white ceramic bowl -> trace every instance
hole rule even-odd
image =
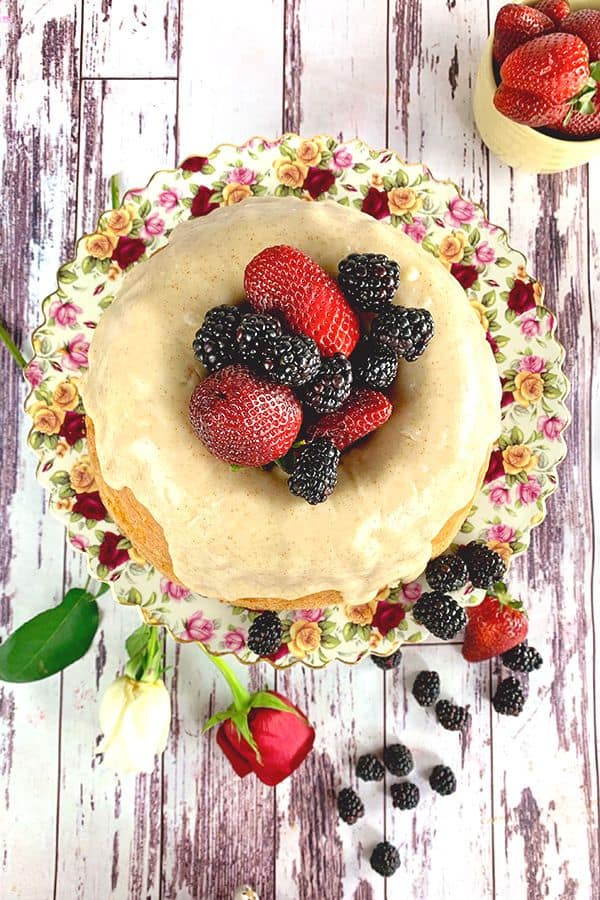
[[[511,167],[533,173],[554,173],[584,164],[600,154],[600,138],[585,140],[571,140],[551,137],[527,126],[517,124],[500,113],[493,104],[493,98],[497,87],[494,76],[492,50],[493,34],[488,40],[481,60],[475,86],[473,103],[475,120],[480,136],[489,149],[503,161]],[[569,0],[572,10],[587,8],[600,9],[600,0]]]

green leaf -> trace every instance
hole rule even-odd
[[[151,203],[146,199],[140,206],[138,211],[138,215],[141,219],[145,219],[151,211]]]
[[[277,710],[297,715],[300,714],[287,703],[268,691],[263,691],[253,694],[251,699],[250,708],[264,708]]]
[[[110,584],[106,582],[102,582],[95,596],[97,600],[99,598],[107,592],[110,588]]]
[[[143,624],[137,629],[127,638],[125,646],[129,656],[131,658],[145,650],[150,639],[151,631],[151,625]]]
[[[479,231],[475,226],[471,232],[469,236],[469,243],[474,247],[479,243],[481,235]]]
[[[369,168],[366,164],[362,163],[357,163],[352,166],[353,171],[358,172],[356,173],[362,174],[370,170],[369,169]]]
[[[495,264],[499,267],[503,268],[508,267],[511,265],[511,261],[508,259],[504,257],[499,257],[495,260]]]
[[[396,174],[395,182],[397,186],[402,187],[407,186],[409,181],[408,176],[404,170],[399,169]]]
[[[210,717],[204,725],[201,731],[204,733],[212,728],[216,725],[221,723],[231,718],[232,714],[232,706],[226,711],[219,712]]]
[[[96,601],[86,590],[75,588],[68,591],[60,605],[41,613],[17,629],[0,647],[0,680],[19,683],[40,680],[62,670],[83,656],[89,647],[98,627],[99,613]]]
[[[132,587],[127,594],[127,598],[128,602],[138,605],[142,604],[142,596],[140,592],[137,588]]]
[[[75,282],[77,278],[76,274],[74,273],[72,269],[65,265],[60,268],[58,272],[58,282],[68,284]]]
[[[324,634],[321,641],[321,645],[326,648],[331,649],[335,648],[339,646],[340,642],[338,638],[331,634]]]
[[[82,262],[82,270],[84,274],[88,274],[92,272],[96,265],[96,259],[91,256],[85,256]]]

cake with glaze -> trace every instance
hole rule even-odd
[[[500,387],[496,366],[484,333],[463,289],[440,263],[402,232],[341,204],[266,197],[223,208],[177,226],[165,248],[127,274],[111,307],[103,315],[91,345],[88,372],[82,388],[87,415],[90,452],[105,505],[138,552],[166,575],[196,592],[237,605],[261,609],[306,608],[337,603],[364,604],[388,586],[418,577],[431,557],[442,553],[450,544],[467,515],[486,471],[491,447],[500,432]],[[263,249],[283,243],[301,249],[334,277],[339,261],[351,253],[383,253],[400,264],[400,282],[395,303],[429,310],[435,322],[435,335],[421,359],[401,363],[389,395],[394,410],[387,424],[343,455],[336,490],[321,506],[310,506],[288,492],[281,470],[233,469],[211,454],[197,438],[187,417],[190,397],[205,374],[189,351],[207,310],[220,304],[239,304],[244,298],[244,274],[247,264]]]

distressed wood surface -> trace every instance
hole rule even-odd
[[[167,647],[174,722],[167,751],[152,775],[120,780],[96,762],[98,697],[120,669],[124,638],[135,625],[135,612],[104,604],[101,627],[91,653],[61,677],[29,686],[0,686],[0,896],[26,900],[126,898],[228,900],[242,881],[253,883],[263,900],[380,900],[397,897],[520,900],[598,900],[598,850],[598,654],[598,616],[591,599],[600,597],[600,399],[599,332],[600,234],[591,199],[600,196],[600,162],[563,175],[538,177],[514,173],[489,155],[476,134],[469,103],[479,54],[499,1],[375,0],[262,0],[206,4],[191,0],[8,0],[0,12],[0,77],[4,82],[0,239],[3,289],[0,314],[26,349],[26,336],[38,319],[39,300],[53,288],[56,266],[71,255],[73,242],[107,204],[107,179],[116,171],[128,187],[144,183],[154,170],[219,143],[288,129],[362,136],[378,147],[388,143],[411,160],[420,159],[488,206],[491,220],[509,228],[513,245],[528,251],[531,269],[546,284],[548,305],[557,311],[572,385],[570,455],[560,469],[561,489],[510,578],[530,606],[532,640],[545,656],[545,669],[531,676],[526,714],[514,721],[495,715],[488,701],[499,674],[495,664],[465,667],[456,645],[407,646],[400,670],[384,675],[369,662],[315,672],[296,667],[283,675],[259,666],[250,675],[253,686],[275,685],[309,711],[318,731],[315,751],[298,774],[273,791],[250,779],[236,780],[213,740],[200,735],[200,722],[227,701],[223,686],[196,648]],[[26,443],[26,423],[19,411],[25,392],[18,373],[4,352],[0,356],[0,637],[82,579],[81,560],[65,549],[62,528],[49,517]],[[397,739],[413,747],[422,802],[414,814],[395,811],[379,785],[362,786],[368,816],[353,828],[338,825],[331,801],[336,788],[353,781],[351,759]],[[470,705],[473,722],[465,739],[440,731],[409,696],[414,673],[424,666],[440,671],[444,695]],[[370,870],[366,856],[383,833],[400,846],[403,871],[387,884]],[[458,793],[434,802],[426,787],[427,772],[436,761],[448,762],[458,773]]]

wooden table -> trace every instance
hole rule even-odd
[[[56,266],[71,256],[75,236],[93,228],[98,213],[108,205],[107,178],[119,171],[126,187],[144,183],[153,171],[225,141],[292,130],[361,136],[376,146],[393,146],[409,160],[425,160],[437,175],[451,178],[488,207],[491,220],[509,228],[513,245],[528,252],[531,270],[546,284],[548,305],[558,312],[572,386],[568,460],[560,468],[561,485],[527,555],[516,562],[510,579],[530,607],[532,642],[542,650],[547,665],[532,678],[526,712],[516,720],[496,716],[488,700],[499,669],[495,663],[467,667],[454,645],[410,646],[400,669],[385,676],[368,661],[352,669],[339,665],[315,673],[299,666],[277,678],[264,666],[252,671],[252,684],[275,683],[309,711],[319,733],[315,751],[299,773],[273,791],[251,779],[237,780],[212,739],[200,735],[201,723],[227,696],[196,648],[167,647],[174,716],[169,746],[153,775],[121,780],[94,762],[99,697],[124,662],[123,640],[136,624],[135,611],[117,608],[105,598],[101,628],[92,652],[61,676],[32,685],[0,687],[0,897],[28,900],[129,898],[227,900],[242,881],[253,883],[263,900],[407,897],[521,900],[599,900],[597,709],[594,705],[595,638],[593,590],[600,601],[599,528],[594,539],[592,496],[596,488],[596,518],[600,515],[599,225],[600,163],[552,177],[519,175],[489,156],[474,128],[470,99],[479,55],[498,1],[434,0],[218,0],[7,0],[0,14],[3,91],[2,293],[0,314],[24,347],[40,315],[39,300],[54,288]],[[0,351],[0,562],[2,635],[82,582],[82,560],[65,547],[63,528],[47,515],[47,498],[36,482],[34,457],[26,445],[25,386],[7,354]],[[438,754],[459,772],[460,790],[450,799],[424,797],[415,814],[394,812],[379,785],[365,790],[367,817],[357,828],[339,827],[331,799],[334,789],[351,778],[351,756],[401,736],[414,748],[422,772]],[[473,726],[462,744],[408,704],[406,687],[422,664],[439,669],[449,692],[472,705]],[[366,856],[383,831],[401,847],[402,870],[387,884],[371,871]]]

